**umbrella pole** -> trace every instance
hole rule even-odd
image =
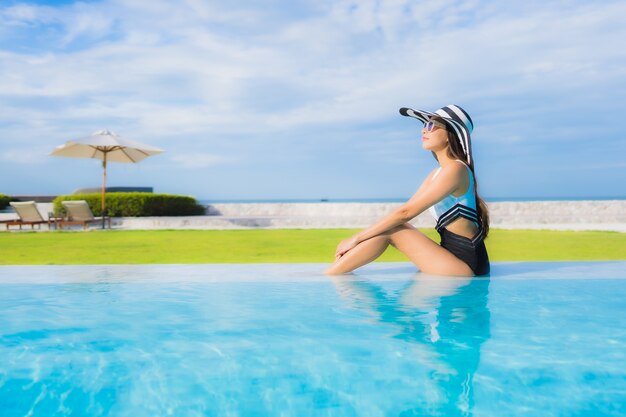
[[[103,175],[102,196],[101,207],[102,225],[102,229],[105,229],[105,201],[106,179],[106,162],[107,152],[104,152],[103,167]]]

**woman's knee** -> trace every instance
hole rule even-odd
[[[388,233],[389,241],[391,245],[396,246],[397,240],[400,233],[406,230],[412,229],[416,229],[413,226],[408,223],[404,223],[389,230]]]
[[[373,237],[370,239],[368,240],[372,240],[382,242],[389,244],[391,243],[391,236],[388,232]],[[365,242],[362,242],[358,244],[360,245],[364,243]]]
[[[409,223],[408,222],[397,226],[391,229],[392,232],[397,232],[405,230],[415,230],[415,227]]]

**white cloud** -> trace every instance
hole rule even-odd
[[[0,161],[12,164],[26,165],[37,164],[45,161],[47,154],[52,150],[41,147],[29,148],[24,147],[20,148],[5,149],[0,151]]]
[[[176,167],[187,169],[193,169],[204,168],[224,164],[231,163],[236,160],[231,157],[227,157],[219,155],[204,153],[178,153],[170,157]]]
[[[63,105],[50,113],[55,120],[83,118],[127,118],[152,134],[152,127],[168,132],[249,132],[247,126],[238,122],[242,112],[258,132],[319,124],[356,123],[389,118],[399,105],[439,106],[446,96],[469,102],[490,96],[568,91],[574,82],[578,88],[589,88],[599,81],[623,76],[625,56],[606,42],[625,31],[613,17],[626,13],[626,6],[618,3],[601,7],[577,6],[568,11],[555,4],[525,15],[508,15],[506,8],[495,10],[477,2],[450,1],[426,5],[409,1],[338,2],[323,14],[296,19],[283,26],[257,22],[257,17],[271,17],[269,12],[249,7],[234,12],[217,4],[189,1],[175,7],[169,2],[125,2],[77,3],[64,8],[18,5],[5,10],[2,18],[43,25],[52,21],[63,26],[59,41],[66,46],[86,38],[100,40],[74,50],[65,48],[34,53],[0,51],[2,77],[0,87],[3,95],[28,98],[45,97],[63,101]],[[295,104],[287,111],[260,106],[248,87],[272,80],[279,88],[271,93]],[[251,23],[254,34],[229,33],[239,28],[238,18]],[[217,29],[216,22],[226,26],[226,30]],[[471,18],[479,9],[481,18]]]
[[[341,0],[328,3],[312,2],[269,3],[186,0],[105,0],[54,7],[22,4],[0,8],[0,143],[6,149],[2,161],[30,161],[15,150],[26,146],[50,149],[68,139],[83,136],[99,128],[110,128],[125,136],[169,149],[174,141],[182,154],[163,159],[193,170],[239,162],[217,154],[228,155],[228,149],[212,145],[256,142],[257,148],[291,140],[294,145],[279,148],[285,159],[306,147],[309,159],[320,158],[315,149],[332,149],[340,134],[324,134],[332,130],[352,132],[345,137],[353,138],[371,125],[384,124],[380,136],[396,134],[388,123],[398,117],[397,108],[407,105],[431,110],[453,101],[467,107],[477,123],[477,133],[491,146],[524,142],[563,141],[576,135],[572,120],[580,113],[579,123],[590,117],[606,125],[624,109],[622,93],[626,77],[626,49],[615,46],[615,40],[626,38],[625,2],[586,3],[542,2],[523,3],[447,0],[432,2],[409,0]],[[382,141],[369,143],[363,153],[394,163],[410,160],[395,148],[406,142]],[[341,147],[364,150],[358,145],[346,138]],[[214,152],[193,152],[195,142]],[[300,144],[303,131],[311,144]],[[549,119],[552,130],[541,129]]]
[[[48,23],[54,20],[55,9],[51,7],[28,5],[30,4],[17,4],[3,9],[0,15],[3,19],[3,23],[12,24],[21,24],[23,25],[37,22],[42,23]]]

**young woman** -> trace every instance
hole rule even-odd
[[[338,245],[335,255],[335,261],[324,273],[331,275],[346,273],[372,261],[381,255],[390,244],[400,250],[423,272],[434,274],[470,276],[488,274],[490,269],[488,256],[484,243],[489,231],[489,219],[487,207],[478,195],[471,149],[470,135],[473,129],[472,118],[458,105],[448,105],[432,113],[408,108],[399,109],[402,115],[415,118],[425,124],[422,130],[422,148],[431,151],[440,166],[430,173],[414,195],[401,206],[372,226],[343,241]],[[438,245],[407,222],[429,208],[437,220],[436,229],[442,238]]]

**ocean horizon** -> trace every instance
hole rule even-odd
[[[407,201],[409,197],[404,198],[328,198],[306,199],[213,199],[203,198],[197,199],[199,203],[204,205],[210,204],[248,203],[246,204],[261,203],[318,203],[322,202],[335,203],[401,203]],[[619,200],[626,200],[626,196],[618,197],[610,197],[605,197],[488,197],[484,198],[487,203],[498,202],[519,202],[542,201],[596,201]]]

